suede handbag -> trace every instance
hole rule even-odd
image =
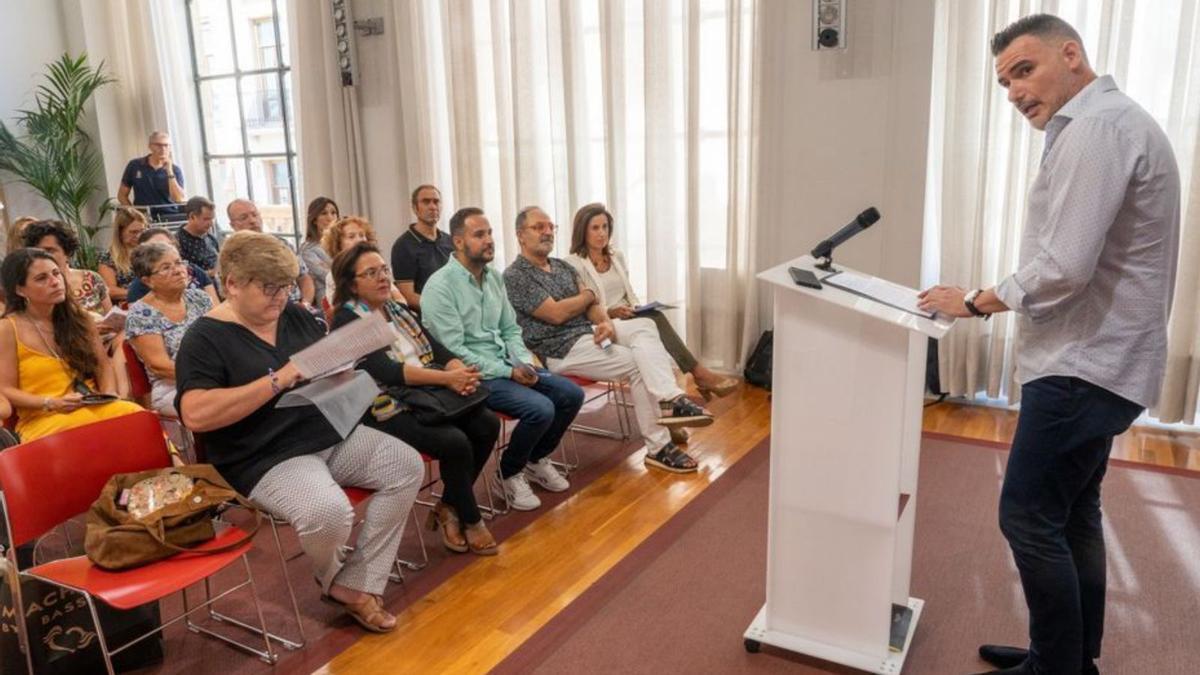
[[[210,464],[198,464],[115,475],[110,478],[87,514],[85,549],[88,558],[99,567],[110,570],[121,570],[148,564],[182,552],[205,555],[231,550],[249,541],[261,526],[262,512],[236,492]],[[198,551],[191,549],[214,538],[216,534],[213,520],[223,506],[230,502],[236,503],[255,513],[255,525],[242,537],[231,543]],[[153,510],[138,517],[124,501],[131,492],[155,480],[174,485],[190,484],[190,489],[179,491]]]

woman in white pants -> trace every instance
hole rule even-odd
[[[325,599],[340,605],[365,629],[378,633],[395,629],[396,619],[379,603],[424,471],[420,455],[405,443],[381,432],[359,425],[343,438],[314,406],[276,408],[277,399],[302,378],[290,356],[324,336],[324,326],[302,308],[286,301],[298,273],[298,261],[285,244],[271,235],[247,231],[233,234],[222,247],[219,265],[227,300],[193,323],[182,340],[176,359],[177,407],[186,426],[203,436],[209,461],[238,490],[270,513],[291,522],[314,569]],[[344,491],[348,485],[374,491],[351,554],[341,559],[339,549],[348,544],[355,516]]]

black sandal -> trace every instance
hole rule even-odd
[[[644,461],[647,466],[675,473],[689,473],[698,471],[698,462],[683,450],[673,443],[669,443],[653,454],[647,453]]]

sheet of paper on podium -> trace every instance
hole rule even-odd
[[[844,271],[839,271],[822,278],[821,282],[829,285],[927,319],[933,319],[935,314],[921,310],[918,306],[917,292],[912,289],[877,278],[864,276]]]

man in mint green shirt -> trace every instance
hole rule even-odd
[[[427,280],[421,297],[422,323],[444,346],[468,364],[479,368],[489,392],[487,407],[519,420],[500,461],[500,482],[509,505],[518,510],[533,510],[542,503],[529,487],[530,479],[548,491],[560,492],[570,486],[548,459],[584,403],[582,389],[569,379],[529,365],[533,359],[524,344],[514,310],[509,301],[502,276],[487,265],[495,258],[491,225],[481,209],[469,207],[456,212],[448,224],[456,254]]]

